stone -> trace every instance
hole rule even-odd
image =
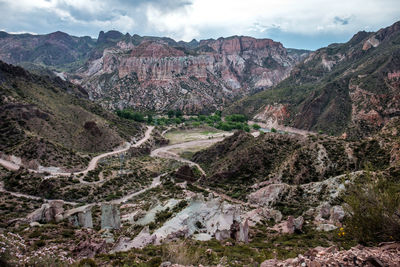
[[[301,216],[299,216],[299,217],[293,220],[294,231],[300,231],[301,233],[303,225],[304,221],[304,218]]]
[[[322,203],[324,204],[320,205],[320,214],[321,218],[325,219],[329,219],[331,214],[330,209],[331,211],[331,205],[327,203]]]
[[[88,207],[88,208],[82,211],[78,211],[75,213],[71,214],[68,218],[69,221],[76,227],[89,228],[93,228],[93,222],[92,217],[91,206]]]
[[[82,231],[77,231],[77,240],[81,240],[77,246],[71,248],[72,251],[80,258],[93,258],[96,254],[100,253],[104,253],[107,246],[106,241],[100,238],[92,236],[95,234],[93,232],[89,232],[85,229]]]
[[[37,210],[28,215],[27,218],[32,222],[44,222],[46,223],[56,221],[54,222],[58,222],[64,219],[62,215],[64,211],[63,204],[64,206],[64,201],[60,200],[52,200],[47,203],[43,204],[40,209]]]
[[[129,250],[133,248],[142,248],[148,245],[153,243],[155,240],[155,236],[150,235],[149,227],[147,226],[142,229],[142,231],[132,240],[129,238],[125,237],[121,237],[116,244],[112,250],[112,252],[128,251]]]
[[[342,206],[336,205],[338,206],[333,206],[330,211],[330,221],[334,223],[341,222],[342,222],[345,216],[345,212]]]
[[[256,191],[250,194],[248,197],[250,203],[268,206],[270,206],[279,200],[282,195],[289,190],[290,190],[290,186],[286,184],[271,184]]]
[[[30,227],[41,227],[42,225],[38,222],[32,222],[28,225],[30,225]]]
[[[338,228],[334,225],[330,224],[321,224],[317,226],[316,230],[320,231],[324,231],[326,232],[331,231],[336,229]]]
[[[248,219],[246,219],[245,222],[240,224],[239,237],[238,235],[237,241],[244,242],[244,243],[248,243],[249,241],[248,237],[249,231],[249,226]]]
[[[276,210],[267,208],[262,210],[262,214],[266,220],[268,220],[272,219],[277,223],[279,223],[282,219],[283,216],[279,210]]]
[[[101,206],[101,229],[120,229],[121,225],[120,218],[120,212],[118,206],[114,204],[106,203],[102,203]]]

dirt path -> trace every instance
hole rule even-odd
[[[141,190],[127,195],[119,199],[114,200],[110,201],[113,204],[122,204],[134,197],[143,193],[148,190],[156,187],[160,185],[161,183],[160,179],[161,177],[166,175],[167,174],[162,174],[154,178],[151,185]]]
[[[93,158],[89,163],[87,169],[83,170],[83,171],[71,173],[72,172],[50,172],[50,175],[45,178],[51,178],[55,176],[69,176],[72,174],[77,174],[75,175],[83,174],[83,176],[79,178],[80,182],[86,184],[97,183],[101,181],[93,182],[87,182],[83,180],[84,176],[90,171],[94,170],[100,160],[106,157],[118,154],[124,152],[128,150],[132,147],[138,147],[147,141],[151,136],[154,126],[148,126],[144,137],[134,144],[131,145],[128,143],[123,147],[113,151],[104,153],[97,156]],[[5,159],[0,159],[0,164],[6,168],[13,171],[18,170],[21,166],[9,161],[3,160]],[[27,169],[31,172],[39,172],[35,170]]]
[[[36,200],[41,200],[45,202],[48,202],[52,200],[48,199],[47,199],[36,196],[28,195],[26,194],[9,191],[8,192],[5,188],[4,190],[4,186],[3,182],[0,182],[0,192],[8,193],[12,195],[12,196],[19,197]],[[64,201],[64,203],[72,205],[76,205],[79,203],[73,202]]]
[[[198,140],[188,142],[175,144],[162,147],[156,149],[151,152],[150,156],[153,157],[157,157],[177,160],[178,161],[189,164],[191,166],[196,166],[200,171],[203,175],[206,175],[205,171],[201,168],[199,164],[196,163],[186,159],[182,158],[177,154],[169,150],[176,149],[182,149],[201,146],[204,145],[211,145],[218,142],[223,140],[225,138],[212,138],[214,139]]]

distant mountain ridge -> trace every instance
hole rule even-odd
[[[21,65],[31,70],[43,73],[43,67],[47,67],[57,72],[64,72],[63,77],[85,88],[92,99],[98,101],[105,107],[110,109],[132,107],[136,109],[162,111],[170,109],[180,109],[188,113],[205,112],[220,109],[233,101],[242,97],[265,89],[278,83],[288,75],[295,64],[308,55],[308,51],[291,49],[287,50],[279,43],[269,39],[258,39],[242,36],[186,42],[177,42],[170,38],[152,37],[124,34],[117,31],[105,32],[101,31],[97,40],[89,37],[75,37],[60,32],[44,35],[13,35],[0,32],[0,59],[8,63]]]

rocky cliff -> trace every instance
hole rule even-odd
[[[101,57],[91,61],[74,76],[73,82],[80,84],[87,89],[91,97],[99,101],[109,109],[129,107],[140,109],[161,111],[169,109],[181,109],[188,113],[192,113],[217,109],[230,103],[237,98],[262,90],[276,84],[288,76],[291,69],[304,55],[297,53],[289,53],[281,44],[268,39],[259,39],[235,36],[230,38],[221,38],[217,40],[203,40],[190,46],[186,43],[175,43],[171,40],[166,40],[159,38],[143,38],[139,40],[135,37],[125,37],[115,45],[104,49]]]

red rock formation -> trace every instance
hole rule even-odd
[[[289,55],[283,45],[268,39],[257,39],[249,37],[233,37],[214,40],[205,40],[200,42],[197,48],[174,47],[160,39],[145,40],[136,46],[131,43],[119,42],[117,46],[106,49],[101,58],[90,62],[88,67],[84,72],[78,73],[81,78],[74,81],[81,84],[88,90],[93,99],[98,99],[103,105],[109,108],[121,108],[129,106],[133,108],[162,110],[171,109],[181,109],[187,112],[197,112],[204,110],[217,109],[239,97],[250,93],[254,90],[260,90],[276,84],[287,77],[292,67],[299,59],[299,55]]]

